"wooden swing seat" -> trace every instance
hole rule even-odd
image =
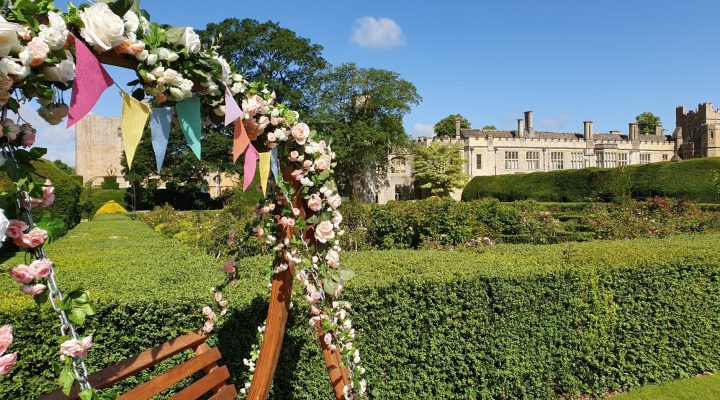
[[[195,400],[210,392],[214,393],[208,400],[233,400],[237,395],[235,386],[226,382],[230,376],[227,366],[218,366],[217,362],[222,358],[218,348],[211,348],[205,344],[206,336],[190,332],[97,372],[89,376],[89,381],[93,388],[100,389],[108,388],[121,381],[157,364],[174,355],[189,349],[194,350],[195,354],[191,359],[179,365],[119,396],[117,400],[147,400],[161,393],[177,383],[202,371],[205,375],[171,397],[171,400]],[[41,396],[38,400],[78,400],[79,385],[75,383],[69,396],[67,396],[59,390]]]

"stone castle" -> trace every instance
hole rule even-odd
[[[462,129],[457,120],[454,138],[420,137],[416,140],[425,147],[435,142],[460,145],[465,164],[465,173],[470,177],[594,167],[608,168],[700,157],[720,156],[720,111],[714,109],[711,103],[698,104],[698,111],[688,111],[683,107],[678,107],[676,114],[676,128],[671,135],[666,135],[660,125],[653,134],[639,134],[637,123],[629,123],[627,134],[618,131],[594,132],[592,121],[584,121],[582,132],[560,132],[538,131],[534,129],[532,111],[524,112],[524,118],[517,119],[517,130],[496,130]],[[384,184],[374,187],[374,198],[377,203],[384,203],[391,200],[412,198],[414,193],[412,174],[412,158],[406,150],[389,156],[389,166]],[[459,198],[461,191],[457,190],[454,197]]]

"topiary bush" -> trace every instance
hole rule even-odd
[[[500,245],[460,251],[373,251],[346,254],[343,262],[359,274],[347,287],[347,299],[353,303],[353,324],[358,332],[358,345],[362,345],[370,393],[373,398],[441,399],[558,399],[584,394],[594,395],[719,369],[720,365],[720,259],[718,235],[696,235],[629,241],[610,241],[542,246]],[[98,301],[98,314],[90,319],[95,345],[88,361],[92,370],[101,368],[201,325],[200,308],[213,300],[207,288],[223,280],[219,272],[222,262],[153,233],[146,225],[122,216],[102,216],[77,228],[72,234],[48,247],[67,287],[85,286]],[[0,320],[15,325],[16,340],[9,351],[22,350],[16,366],[0,386],[0,398],[32,398],[55,387],[48,362],[54,358],[56,320],[45,307],[41,311],[18,293],[16,283],[0,278]],[[265,318],[267,303],[266,271],[272,261],[270,257],[247,258],[238,263],[239,280],[224,291],[232,306],[225,324],[210,339],[219,346],[235,384],[242,387],[248,373],[241,360],[248,355],[257,325]],[[332,395],[316,336],[307,323],[308,313],[302,306],[292,309],[271,399],[331,399]],[[2,265],[8,269],[17,260]]]
[[[578,170],[568,170],[492,176],[480,176],[473,178],[463,191],[462,200],[467,201],[485,197],[490,197],[505,201],[532,199],[540,201],[569,202],[600,200],[605,201],[621,200],[629,197],[643,199],[658,196],[686,199],[701,202],[717,202],[720,198],[718,174],[720,170],[720,158],[700,158],[671,163],[667,162],[608,169],[590,168]]]

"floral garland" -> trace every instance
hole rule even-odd
[[[259,208],[260,221],[254,230],[257,235],[275,246],[277,261],[273,274],[291,268],[304,286],[314,328],[325,333],[323,339],[329,350],[338,351],[351,380],[344,390],[347,399],[364,397],[366,386],[358,349],[353,344],[355,334],[349,315],[350,303],[338,300],[346,281],[354,275],[339,262],[342,215],[337,209],[342,201],[332,178],[335,155],[326,141],[299,119],[298,113],[275,101],[275,95],[264,84],[247,82],[212,48],[203,48],[193,28],[168,27],[149,22],[149,16],[133,2],[115,1],[69,6],[67,12],[57,9],[51,0],[0,1],[0,105],[3,109],[0,168],[6,171],[17,185],[17,193],[0,194],[0,202],[11,216],[25,214],[28,224],[18,219],[7,221],[7,234],[18,246],[26,248],[37,259],[27,266],[21,265],[11,271],[12,278],[23,284],[22,290],[40,301],[48,297],[70,334],[60,347],[65,367],[59,379],[66,392],[77,378],[92,398],[104,397],[88,385],[83,361],[92,342],[91,336],[78,337],[74,324],[81,325],[86,316],[94,313],[86,291],[77,290],[65,296],[57,289],[52,262],[45,257],[41,246],[48,238],[47,230],[58,223],[47,215],[35,224],[30,213],[31,207],[46,207],[52,204],[54,194],[50,185],[38,185],[33,182],[31,160],[39,159],[45,152],[41,149],[22,150],[33,145],[35,132],[30,125],[20,125],[4,118],[8,110],[18,113],[21,104],[35,98],[41,106],[37,113],[50,124],[58,124],[69,114],[63,92],[73,85],[75,66],[72,49],[76,40],[82,39],[100,56],[112,52],[131,61],[139,78],[129,84],[139,86],[132,95],[156,106],[171,105],[194,96],[200,97],[206,125],[222,125],[225,110],[225,93],[239,97],[248,136],[260,150],[277,149],[283,167],[293,170],[286,179],[277,175],[275,185]],[[213,294],[220,316],[209,306],[202,310],[206,320],[201,332],[209,333],[229,308],[220,288],[213,288]],[[258,331],[259,341],[246,363],[252,370],[261,348],[264,325]],[[291,204],[298,194],[311,212],[309,216]],[[234,259],[224,265],[223,270],[231,280],[235,278]],[[7,372],[10,358],[16,359],[17,355],[0,357],[0,372]],[[0,331],[0,345],[7,342],[8,328]]]

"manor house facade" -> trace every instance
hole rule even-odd
[[[637,122],[628,123],[628,131],[593,132],[593,121],[584,121],[582,132],[560,132],[538,131],[534,129],[532,111],[524,112],[524,118],[517,119],[517,130],[505,130],[462,129],[457,120],[454,138],[420,137],[416,140],[425,147],[435,142],[459,145],[463,154],[465,172],[469,177],[536,172],[593,167],[609,168],[699,157],[720,156],[720,111],[714,110],[712,103],[699,104],[697,111],[687,111],[684,106],[676,109],[676,128],[672,135],[665,135],[662,126],[658,126],[653,134],[639,134]],[[412,156],[405,152],[390,155],[386,181],[375,188],[375,202],[382,203],[397,199],[405,199],[413,197]],[[462,190],[457,190],[453,196],[459,199]]]

